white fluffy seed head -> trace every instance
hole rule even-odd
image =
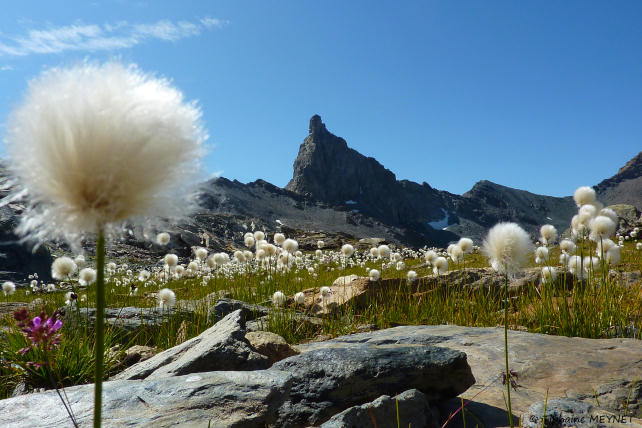
[[[86,261],[84,255],[80,254],[74,258],[74,261],[78,267],[81,267],[85,265]]]
[[[548,260],[549,254],[548,248],[543,246],[541,246],[537,248],[536,247],[535,254],[536,259],[540,259],[543,263]]]
[[[76,263],[69,257],[64,256],[58,258],[54,260],[51,267],[52,271],[51,274],[54,279],[62,280],[67,279],[76,271],[77,267]]]
[[[199,265],[197,262],[193,261],[192,261],[188,263],[187,270],[189,270],[193,272],[195,272],[199,270]]]
[[[413,282],[417,279],[418,275],[417,274],[414,270],[411,270],[407,272],[407,279],[409,282]]]
[[[560,250],[568,254],[571,254],[575,252],[576,246],[574,242],[568,239],[565,239],[560,242]]]
[[[199,260],[203,260],[207,257],[208,253],[207,249],[206,249],[202,247],[197,247],[194,251],[194,253],[197,259]]]
[[[457,244],[465,254],[472,252],[473,248],[473,240],[469,238],[465,237],[464,237],[459,240]]]
[[[176,266],[178,263],[178,256],[170,253],[165,255],[164,260],[165,264],[166,264],[171,268],[176,267]]]
[[[254,246],[255,244],[255,240],[253,236],[246,236],[244,239],[244,243],[246,247],[250,248]]]
[[[92,268],[83,268],[79,273],[79,284],[85,286],[87,286],[92,283],[95,282],[97,275],[96,270]]]
[[[5,296],[12,295],[15,291],[16,287],[14,283],[10,281],[4,281],[2,285],[2,289]]]
[[[577,275],[581,277],[583,274],[583,261],[581,257],[579,256],[570,256],[568,259],[568,268],[569,272],[570,272]]]
[[[590,256],[585,256],[583,262],[585,271],[593,270],[595,272],[599,270],[600,266],[600,260],[598,257]]]
[[[317,248],[320,249],[324,248],[325,244],[324,241],[320,240],[318,241],[317,242]]]
[[[436,260],[438,256],[436,252],[434,250],[430,250],[425,253],[424,257],[427,263],[430,265]]]
[[[298,243],[296,240],[292,239],[285,239],[282,243],[282,248],[286,251],[290,253],[295,253],[298,249]]]
[[[590,204],[596,201],[596,194],[594,189],[587,186],[583,186],[576,189],[573,197],[578,207],[586,204]]]
[[[294,301],[296,305],[303,305],[305,301],[305,294],[302,292],[297,292],[294,296]]]
[[[324,286],[320,288],[320,293],[323,299],[327,298],[331,295],[331,291],[330,287]]]
[[[260,241],[265,239],[265,233],[262,231],[255,231],[253,235],[253,236],[256,241]]]
[[[437,274],[442,274],[447,272],[448,270],[448,262],[446,258],[444,257],[437,257],[433,262],[433,273],[439,275]]]
[[[592,219],[590,223],[590,229],[593,234],[600,238],[604,239],[614,235],[617,225],[611,218],[603,215],[599,215]]]
[[[341,249],[342,254],[346,257],[350,257],[354,254],[355,250],[353,246],[350,244],[344,244]]]
[[[156,237],[156,243],[160,245],[164,246],[168,244],[170,240],[170,236],[169,233],[165,232],[160,232],[162,233],[158,233]]]
[[[283,244],[283,243],[286,239],[285,235],[281,233],[275,233],[274,236],[274,240],[275,244],[279,245]]]
[[[615,266],[619,264],[621,260],[620,250],[620,246],[613,246],[606,252],[605,259],[608,264],[612,266]]]
[[[593,218],[597,215],[598,211],[594,205],[590,204],[586,204],[581,206],[578,211],[579,219],[580,223],[588,225]]]
[[[226,264],[228,263],[230,259],[228,254],[224,252],[218,252],[220,253],[216,253],[212,256],[214,261],[217,266],[221,266]]]
[[[541,227],[540,230],[541,240],[543,244],[548,245],[554,243],[557,238],[557,230],[553,225],[547,224]]]
[[[376,248],[377,255],[382,258],[386,258],[390,257],[391,251],[390,247],[387,245],[383,244]]]
[[[617,224],[619,220],[619,218],[617,214],[613,209],[609,208],[604,208],[600,210],[598,214],[604,216],[608,217],[612,220]]]
[[[596,255],[601,258],[603,254],[604,255],[612,248],[617,245],[610,239],[603,239],[597,241],[596,250]]]
[[[378,281],[381,275],[379,270],[375,269],[371,269],[369,272],[369,277],[370,281]]]
[[[282,306],[285,302],[286,301],[286,297],[284,293],[280,291],[276,291],[273,295],[272,297],[272,301],[274,305],[278,307]]]
[[[543,267],[541,273],[543,282],[553,282],[556,280],[557,276],[557,272],[556,268],[548,266],[544,266],[546,267]]]
[[[146,225],[151,217],[162,217],[174,220],[184,216],[195,203],[195,188],[198,178],[198,162],[202,155],[202,143],[207,138],[200,124],[201,113],[194,104],[184,102],[182,93],[170,86],[169,81],[143,73],[134,66],[126,66],[117,62],[109,62],[102,65],[84,63],[68,68],[52,68],[31,82],[24,101],[12,114],[7,125],[6,147],[10,158],[9,168],[16,191],[9,199],[27,196],[27,206],[17,232],[39,241],[61,238],[75,245],[85,232],[96,232],[103,224],[107,232],[120,233],[125,222]]]
[[[460,262],[463,259],[464,253],[463,249],[458,245],[454,245],[451,249],[450,254],[451,259],[456,263]]]
[[[569,260],[569,254],[562,252],[559,257],[559,263],[564,266],[567,265],[567,264]]]
[[[243,251],[238,250],[233,253],[233,255],[234,259],[239,263],[243,263],[245,260],[245,256],[243,252]]]
[[[642,242],[638,242],[637,244],[636,242],[636,250],[642,250]]]
[[[515,223],[500,223],[491,228],[486,238],[483,243],[483,251],[490,259],[491,266],[498,272],[511,276],[518,272],[521,267],[527,262],[528,256],[532,252],[533,245],[527,232]]]
[[[170,288],[165,288],[158,291],[157,297],[160,309],[168,309],[174,306],[176,301],[176,297],[174,292]]]

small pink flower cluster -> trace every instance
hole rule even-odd
[[[17,351],[24,355],[31,349],[39,347],[44,350],[50,350],[60,343],[61,337],[57,332],[62,326],[62,321],[57,318],[59,313],[55,312],[49,318],[43,310],[40,315],[30,319],[29,315],[25,307],[23,309],[14,313],[14,318],[17,322],[18,326],[27,338],[31,339],[32,345],[21,349]]]

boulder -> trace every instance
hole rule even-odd
[[[268,358],[254,351],[245,338],[245,312],[238,309],[199,335],[176,346],[162,352],[147,360],[138,363],[113,377],[113,379],[153,379],[216,370],[254,370],[267,368],[269,364]]]
[[[216,301],[215,305],[210,308],[208,312],[208,322],[214,322],[224,317],[230,313],[243,308],[246,312],[246,321],[250,321],[265,315],[269,314],[269,309],[264,306],[246,303],[242,301],[229,298],[221,298]]]
[[[436,428],[440,427],[436,410],[432,408],[425,394],[416,389],[411,389],[393,397],[384,395],[369,403],[351,407],[335,415],[321,425],[321,428],[359,428],[367,425],[370,420],[379,428],[417,427],[430,428]]]
[[[280,410],[278,426],[293,427],[319,424],[348,407],[365,403],[385,394],[390,395],[407,388],[420,389],[430,401],[439,401],[453,397],[467,390],[475,381],[472,375],[464,353],[433,346],[418,346],[414,344],[387,344],[334,342],[324,346],[323,342],[317,348],[278,362],[272,366],[272,370],[280,370],[290,373],[293,378],[290,394]]]
[[[253,348],[259,353],[268,357],[271,364],[291,356],[299,354],[300,353],[287,343],[284,338],[274,333],[265,331],[246,332],[245,337]]]

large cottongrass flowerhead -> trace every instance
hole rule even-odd
[[[554,243],[558,236],[556,228],[550,224],[544,224],[540,229],[541,240],[544,245],[549,245]]]
[[[21,235],[41,241],[62,238],[74,244],[85,232],[120,231],[125,222],[147,224],[149,215],[174,219],[185,215],[185,208],[193,205],[194,197],[193,186],[197,179],[198,163],[206,136],[200,124],[201,111],[193,104],[184,102],[182,93],[171,86],[169,82],[144,73],[135,66],[127,66],[117,62],[102,64],[83,63],[69,68],[52,68],[30,82],[24,101],[11,115],[7,124],[6,148],[9,156],[10,182],[16,189],[8,200],[26,198],[27,206],[17,230]]]
[[[516,274],[527,261],[533,247],[529,234],[515,223],[500,223],[491,228],[486,238],[483,243],[483,252],[490,258],[490,262],[493,269],[500,273],[505,273],[510,276]]]
[[[87,286],[91,284],[96,281],[97,274],[96,270],[92,268],[83,268],[79,273],[79,284],[83,286]]]

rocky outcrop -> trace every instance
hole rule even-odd
[[[534,403],[544,400],[548,391],[549,399],[561,397],[573,398],[592,405],[602,411],[618,415],[626,411],[634,422],[641,423],[642,415],[639,383],[642,378],[642,342],[634,339],[594,339],[572,338],[514,331],[509,331],[509,354],[511,369],[518,373],[518,388],[511,392],[514,421]],[[504,362],[503,357],[503,328],[476,328],[444,325],[439,326],[406,326],[345,336],[324,342],[300,345],[296,347],[303,354],[321,349],[340,347],[345,344],[375,344],[384,345],[411,344],[415,346],[426,346],[431,345],[465,352],[476,381],[475,385],[460,396],[472,402],[466,405],[481,419],[485,426],[508,426],[508,422],[504,398],[505,388],[501,381]],[[448,406],[442,406],[442,420],[462,405],[457,398]],[[455,419],[447,426],[461,426],[461,417]],[[626,396],[628,401],[617,400]]]
[[[642,151],[628,162],[613,176],[600,182],[595,188],[598,195],[598,199],[605,204],[626,204],[635,206],[638,210],[642,210]]]

